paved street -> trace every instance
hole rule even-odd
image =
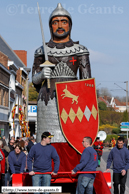
[[[111,149],[105,148],[103,152],[103,155],[101,161],[100,168],[97,168],[97,169],[102,171],[103,173],[106,169],[106,163],[110,150]],[[126,186],[126,190],[125,194],[129,194],[129,169],[128,172]],[[113,184],[112,182],[112,186],[111,193],[113,194]],[[111,172],[112,174],[112,169]]]

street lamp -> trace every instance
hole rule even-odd
[[[98,99],[99,97],[99,89],[97,89],[98,86],[102,84],[100,82],[96,87],[97,97]]]
[[[123,82],[126,83],[126,90],[121,87],[115,83],[113,83],[122,89],[126,92],[126,105],[127,115],[128,113],[128,81]],[[127,130],[127,140],[128,138],[128,128]]]
[[[120,86],[118,84],[114,83],[116,85],[126,92],[126,109],[128,113],[128,81],[123,82],[126,83],[126,90]]]
[[[27,77],[26,90],[27,103],[26,104],[26,113],[27,127],[27,136],[28,134],[28,87],[29,89],[28,85],[29,81],[28,83],[29,77],[28,76],[31,70],[31,68],[28,68],[26,67],[24,68],[27,73]]]
[[[128,112],[128,81],[123,82],[126,83],[126,108]]]

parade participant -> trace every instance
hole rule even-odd
[[[11,136],[11,140],[14,140],[15,142],[15,136]]]
[[[25,152],[27,156],[28,155],[28,151],[27,148],[29,141],[27,140],[23,141],[25,142],[24,147],[24,154]]]
[[[2,136],[3,145],[4,146],[2,147],[7,146],[6,139],[5,141],[5,136]]]
[[[61,131],[58,117],[57,104],[55,89],[55,82],[61,82],[73,80],[77,80],[77,72],[79,69],[79,79],[84,79],[91,78],[91,72],[89,58],[89,52],[86,47],[79,44],[79,42],[73,42],[70,36],[71,32],[72,24],[72,20],[71,15],[66,11],[59,2],[56,9],[51,13],[49,20],[49,24],[51,35],[50,41],[46,44],[46,48],[48,59],[52,64],[55,64],[55,67],[50,68],[48,67],[40,67],[41,64],[45,62],[45,58],[44,54],[45,50],[42,46],[35,51],[33,68],[32,71],[32,81],[36,89],[39,93],[37,107],[37,140],[39,143],[41,134],[45,131],[50,130],[51,133],[56,134],[51,142],[66,142],[64,136]],[[50,84],[51,88],[49,90],[47,87],[47,79],[50,79]]]
[[[15,146],[14,151],[10,152],[8,158],[9,166],[9,170],[11,174],[11,179],[12,177],[12,173],[13,174],[23,173],[25,168],[26,162],[26,155],[25,155],[23,151],[22,153],[22,149],[20,145],[20,144],[17,143]],[[10,186],[11,184],[11,180],[10,178]]]
[[[14,150],[14,145],[15,141],[12,139],[11,139],[8,144],[8,146],[11,152],[12,151]]]
[[[6,152],[5,157],[5,167],[6,165],[5,172],[5,186],[8,186],[9,178],[10,180],[9,167],[8,156],[10,152],[10,148],[9,147],[5,145],[3,148]]]
[[[0,194],[1,192],[1,186],[5,186],[5,155],[2,149],[3,145],[3,143],[1,139],[0,141]]]
[[[96,151],[98,155],[98,167],[100,167],[101,156],[102,156],[103,143],[101,142],[99,137],[97,137],[95,142],[93,146],[93,147]]]
[[[114,136],[111,142],[112,143],[112,147],[115,147],[116,143],[115,137]]]
[[[25,141],[23,140],[21,140],[17,143],[21,146],[23,152],[25,145]]]
[[[129,137],[128,140],[127,147],[129,151]]]
[[[108,157],[107,164],[107,168],[106,172],[107,171],[111,170],[109,169],[113,161],[113,174],[114,190],[114,194],[119,194],[119,190],[118,187],[120,183],[120,194],[124,194],[125,192],[125,185],[127,177],[127,171],[129,168],[129,153],[128,149],[124,146],[124,139],[121,137],[119,137],[117,141],[117,147],[115,146],[111,151]]]
[[[32,135],[29,139],[29,143],[28,143],[27,148],[28,154],[31,148],[34,144],[35,141],[33,136]]]
[[[9,166],[8,161],[8,156],[10,151],[9,147],[4,143],[6,142],[3,142],[3,140],[0,141],[1,149],[3,151],[5,158],[5,172],[2,176],[3,184],[3,186],[7,186],[7,184],[8,170]]]
[[[34,145],[31,149],[28,155],[27,163],[28,165],[29,174],[32,175],[32,180],[33,186],[50,186],[51,180],[51,175],[56,175],[58,171],[60,162],[59,157],[57,153],[55,148],[51,145],[50,146],[51,139],[53,136],[48,132],[44,132],[41,137],[41,142]],[[47,172],[51,172],[51,173],[52,174],[35,174],[35,172],[39,172],[43,173]],[[52,160],[53,158],[54,164],[54,170],[52,173],[52,165],[51,167]],[[33,171],[32,168],[32,161],[33,163]]]
[[[95,150],[91,147],[92,141],[93,140],[89,137],[84,137],[82,142],[85,149],[84,150],[81,157],[80,164],[79,164],[72,170],[72,174],[74,174],[78,171],[96,171],[96,169],[98,165],[97,158],[97,154]],[[76,192],[76,194],[84,194],[86,190],[86,194],[93,194],[93,185],[95,177],[95,174],[80,174],[78,178],[78,182]]]
[[[17,137],[16,140],[20,141],[20,137]]]

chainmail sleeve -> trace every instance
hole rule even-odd
[[[86,55],[79,56],[79,75],[80,79],[86,79],[91,78],[91,71],[89,58],[89,54],[84,54]]]
[[[43,79],[41,77],[41,73],[42,67],[41,69],[40,64],[44,63],[45,59],[44,55],[40,56],[35,56],[32,70],[32,82],[34,85],[38,93],[39,91],[40,90]]]

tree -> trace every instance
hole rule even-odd
[[[29,101],[37,101],[38,95],[38,93],[32,83],[30,81],[29,86]]]
[[[114,125],[112,124],[116,123],[119,127],[120,123],[124,120],[122,120],[123,116],[123,113],[119,112],[111,111],[107,111],[99,110],[99,114],[100,120],[101,125],[106,124]]]
[[[109,88],[102,88],[99,90],[99,94],[102,96],[107,96],[111,97],[112,96],[109,90],[107,89]]]
[[[112,133],[115,134],[119,134],[121,132],[120,128],[114,128],[113,130],[112,128]]]
[[[102,110],[107,110],[106,104],[103,102],[99,102],[98,105],[99,109]]]
[[[123,117],[122,122],[127,122],[128,120],[128,114],[127,110],[123,112]]]
[[[106,125],[101,125],[99,128],[100,131],[105,131],[107,135],[108,134],[112,134],[111,133],[113,129],[117,129],[117,127],[109,124],[104,124]]]

